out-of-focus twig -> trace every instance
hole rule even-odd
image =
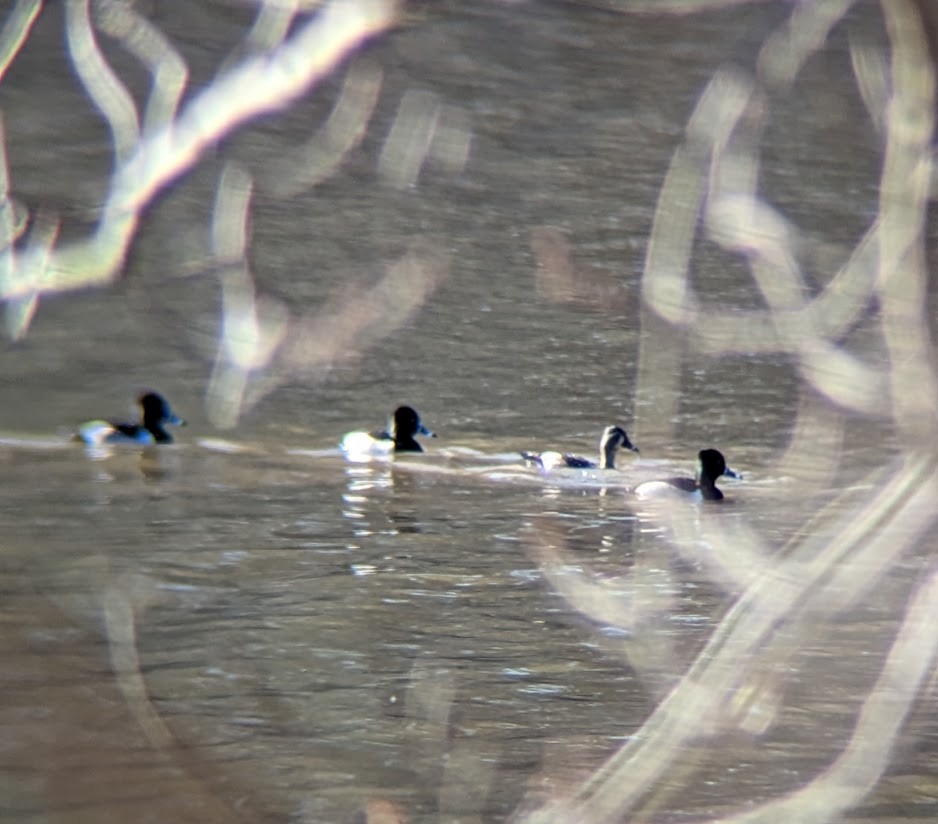
[[[394,0],[335,0],[297,29],[293,36],[270,53],[248,57],[216,78],[209,86],[192,98],[173,121],[132,141],[136,116],[125,116],[126,106],[115,108],[107,102],[103,108],[117,139],[117,163],[96,231],[89,239],[56,247],[50,254],[39,254],[26,248],[14,261],[15,276],[0,283],[0,298],[6,299],[74,289],[106,282],[118,274],[142,211],[166,184],[194,166],[205,149],[248,119],[282,107],[306,91],[365,39],[387,28],[395,19],[397,4]],[[77,33],[90,62],[84,78],[87,87],[100,87],[95,98],[102,102],[121,87],[106,83],[108,72],[90,34],[86,0],[69,0],[71,30]],[[173,103],[169,93],[155,111],[164,113]]]
[[[925,224],[934,138],[935,71],[924,19],[912,0],[890,0],[881,4],[890,45],[888,96],[881,119],[884,157],[877,218],[840,269],[814,297],[800,270],[798,230],[759,191],[759,154],[771,93],[788,90],[799,70],[852,5],[845,2],[798,5],[764,46],[753,78],[736,69],[718,72],[699,102],[662,187],[643,280],[646,320],[638,392],[655,393],[659,438],[669,439],[683,354],[682,334],[702,350],[725,356],[771,351],[790,355],[806,386],[788,465],[810,465],[825,428],[824,473],[829,478],[842,454],[846,412],[888,420],[900,436],[902,459],[876,470],[805,519],[776,557],[745,566],[746,576],[711,565],[716,580],[745,587],[706,645],[636,735],[574,792],[519,820],[540,824],[574,820],[602,824],[626,820],[642,799],[652,795],[689,745],[707,743],[733,730],[762,731],[772,726],[781,681],[771,673],[785,668],[809,639],[894,572],[934,527],[938,476],[938,380],[926,308]],[[914,594],[878,676],[856,713],[853,730],[830,767],[801,788],[757,806],[714,819],[728,822],[827,821],[855,805],[882,775],[906,714],[933,670],[937,650],[935,620],[927,614],[938,583],[935,573]],[[700,224],[716,243],[745,262],[767,309],[756,311],[707,305],[706,294],[694,288],[690,256]],[[735,543],[714,523],[678,513],[661,515],[676,543],[704,540],[732,563]],[[572,583],[554,575],[556,587],[587,614],[609,621],[623,605],[584,580]],[[874,365],[859,358],[842,339],[853,324],[872,323],[877,309],[886,363]],[[543,548],[539,551],[548,572],[558,562]],[[761,706],[762,721],[752,726],[752,708]]]
[[[24,43],[42,8],[42,0],[16,0],[14,7],[8,13],[0,33],[0,80]]]

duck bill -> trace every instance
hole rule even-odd
[[[435,433],[431,431],[421,422],[418,426],[417,433],[424,436],[433,438],[437,437]]]

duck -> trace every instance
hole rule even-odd
[[[696,478],[680,477],[649,481],[639,484],[633,491],[640,498],[671,497],[678,496],[693,501],[718,501],[724,498],[722,491],[716,486],[716,480],[724,474],[730,477],[740,477],[739,474],[728,468],[721,452],[712,448],[699,451]]]
[[[349,432],[343,438],[339,446],[342,452],[351,457],[358,456],[387,456],[397,453],[420,453],[424,451],[420,443],[416,440],[415,435],[421,435],[432,438],[437,436],[423,424],[417,412],[411,406],[399,406],[393,412],[386,430],[372,432],[358,431]]]
[[[636,453],[640,450],[632,444],[625,430],[617,425],[611,425],[604,428],[599,441],[599,459],[598,463],[578,455],[553,451],[539,452],[521,451],[521,455],[524,461],[548,471],[558,468],[598,469],[615,469],[615,456],[619,446]]]
[[[163,396],[156,392],[149,391],[140,395],[137,400],[142,410],[142,417],[139,423],[114,420],[92,420],[81,425],[74,438],[90,446],[99,446],[105,444],[166,444],[174,442],[172,435],[166,430],[165,426],[185,426],[186,422],[175,413]]]

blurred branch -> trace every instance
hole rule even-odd
[[[98,107],[110,127],[117,167],[125,164],[139,143],[140,132],[136,106],[131,95],[107,62],[97,45],[90,17],[89,0],[66,0],[66,20],[67,40],[74,69],[92,102]]]
[[[378,65],[368,60],[358,60],[350,66],[338,99],[326,123],[302,147],[286,152],[271,163],[261,181],[264,187],[277,197],[289,197],[314,186],[332,174],[352,149],[360,143],[365,134],[367,125],[377,103],[383,80],[383,73]]]
[[[0,81],[4,74],[29,35],[30,31],[42,8],[42,0],[17,0],[13,8],[9,13],[0,32]]]
[[[919,450],[922,444],[935,444],[938,439],[938,386],[935,373],[935,360],[926,313],[925,222],[932,168],[931,147],[934,136],[935,77],[921,20],[912,2],[882,2],[892,50],[892,94],[885,113],[886,137],[878,220],[880,258],[877,285],[882,307],[882,326],[890,368],[892,412],[895,423],[909,448]]]
[[[205,149],[217,143],[224,135],[253,117],[284,107],[333,69],[356,46],[393,23],[397,4],[392,0],[335,0],[297,29],[293,36],[270,52],[246,58],[222,74],[190,100],[175,119],[159,126],[159,119],[168,116],[177,103],[183,87],[185,71],[174,52],[153,39],[146,48],[135,46],[136,53],[144,55],[154,79],[146,129],[140,137],[136,113],[97,47],[88,17],[88,0],[68,0],[68,22],[72,52],[83,63],[81,77],[92,98],[102,108],[115,138],[116,166],[98,225],[91,238],[48,250],[30,244],[14,258],[9,246],[5,252],[10,276],[0,282],[0,297],[7,300],[65,291],[108,282],[119,273],[142,211],[168,183],[194,166]],[[147,27],[138,21],[134,33],[146,39]],[[104,11],[114,0],[106,0]],[[124,42],[136,44],[136,37]]]
[[[890,46],[880,85],[871,53],[852,57],[865,103],[883,107],[871,116],[882,132],[883,158],[877,217],[841,267],[813,297],[800,269],[800,232],[760,193],[760,151],[773,93],[788,92],[800,69],[851,7],[850,1],[795,5],[787,22],[766,40],[753,77],[737,69],[719,70],[701,96],[661,188],[642,284],[645,313],[638,391],[654,399],[655,421],[670,427],[679,397],[683,336],[704,352],[719,355],[772,351],[791,355],[806,386],[788,460],[814,465],[819,442],[828,475],[837,467],[846,416],[850,413],[886,418],[901,436],[904,461],[869,474],[794,529],[792,539],[775,554],[763,550],[757,535],[729,534],[715,521],[671,511],[660,516],[669,545],[707,547],[725,564],[707,560],[714,581],[729,591],[745,587],[707,643],[639,731],[578,788],[519,820],[533,823],[587,821],[597,824],[627,820],[641,801],[663,787],[689,746],[716,746],[718,736],[743,731],[762,733],[776,722],[782,672],[834,617],[858,603],[910,556],[937,522],[933,502],[938,491],[938,379],[927,311],[926,220],[934,138],[936,13],[920,16],[921,2],[890,0],[881,4]],[[827,821],[857,803],[883,775],[903,721],[935,667],[937,626],[928,606],[937,595],[938,573],[915,590],[876,680],[856,710],[852,730],[828,769],[802,788],[754,808],[712,819],[729,822]],[[592,619],[621,626],[626,637],[656,604],[624,604],[610,589],[563,571],[555,534],[548,528],[531,542],[546,576],[571,604]],[[767,307],[763,312],[709,304],[692,283],[692,255],[700,225],[715,244],[742,259]],[[859,322],[879,321],[886,363],[869,366],[847,348],[842,337]]]
[[[223,172],[218,188],[212,227],[212,244],[218,265],[222,292],[221,326],[215,363],[207,392],[207,411],[212,422],[219,427],[232,427],[242,413],[285,382],[295,379],[322,380],[338,366],[353,363],[367,350],[411,320],[447,275],[448,258],[430,245],[417,243],[369,289],[352,282],[343,283],[316,314],[293,316],[281,301],[257,294],[248,263],[248,229],[253,180],[242,169],[228,165]]]
[[[94,20],[102,32],[117,40],[146,67],[152,78],[152,87],[143,120],[143,132],[148,135],[169,124],[176,115],[188,78],[188,69],[183,59],[162,32],[143,17],[135,13],[128,4],[114,0],[96,0]]]

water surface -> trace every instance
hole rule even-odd
[[[876,493],[912,463],[889,418],[847,413],[810,385],[792,352],[745,351],[712,358],[692,333],[642,316],[641,279],[661,183],[702,90],[721,66],[753,67],[760,46],[788,11],[769,5],[677,17],[619,14],[573,4],[424,4],[359,57],[383,72],[377,107],[361,143],[323,183],[286,198],[271,191],[271,164],[323,123],[341,86],[341,72],[291,109],[241,130],[168,189],[146,214],[122,279],[114,285],[43,301],[27,337],[0,350],[7,381],[0,411],[4,613],[4,819],[19,821],[233,820],[316,821],[502,821],[569,797],[623,746],[639,753],[627,772],[646,789],[621,820],[715,820],[806,788],[848,748],[864,699],[884,695],[912,708],[891,748],[889,720],[874,728],[888,758],[883,779],[850,815],[874,821],[934,818],[936,753],[932,695],[901,692],[914,676],[875,685],[912,596],[929,572],[933,530],[878,517]],[[232,159],[256,177],[249,260],[257,291],[302,323],[353,288],[367,290],[408,252],[430,262],[435,286],[416,311],[321,369],[284,371],[232,430],[219,430],[203,403],[221,329],[219,271],[210,254],[209,229],[218,176]],[[873,5],[860,3],[806,66],[793,92],[772,98],[759,191],[798,228],[809,293],[827,283],[876,214],[881,147],[851,75],[850,37],[881,46],[882,24]],[[50,3],[0,86],[14,194],[29,207],[55,208],[69,237],[85,233],[103,196],[110,160],[108,134],[62,58],[61,11]],[[446,120],[472,138],[464,167],[428,162],[407,186],[379,172],[381,149],[405,94],[431,95]],[[141,386],[159,387],[190,422],[176,445],[93,458],[66,438],[79,420],[123,412]],[[207,83],[250,23],[244,10],[208,3],[144,9],[191,65],[193,88]],[[696,451],[717,445],[744,479],[724,482],[725,505],[673,509],[638,505],[627,492],[641,478],[693,473]],[[398,402],[412,403],[438,435],[424,455],[368,464],[347,463],[334,447],[347,429],[378,427]],[[694,241],[693,284],[712,308],[764,309],[744,260],[700,236]],[[542,447],[592,454],[606,424],[625,425],[642,456],[621,456],[618,472],[545,475],[521,465],[517,450]],[[639,747],[661,733],[655,712],[687,674],[706,688],[697,705],[682,694],[659,766]],[[874,306],[835,343],[878,367],[888,362]],[[105,38],[104,46],[142,97],[147,78]],[[793,562],[750,604],[758,575],[785,558]],[[663,374],[641,370],[658,353]]]

